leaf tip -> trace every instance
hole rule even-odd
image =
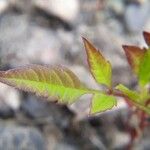
[[[130,49],[131,46],[127,45],[122,45],[123,50],[126,52]]]
[[[146,44],[150,47],[150,33],[146,31],[144,31],[143,34]]]
[[[92,51],[93,52],[98,51],[96,49],[90,41],[84,37],[82,37],[82,38],[86,52]]]
[[[138,74],[140,63],[145,53],[145,49],[140,48],[140,47],[128,45],[123,45],[122,48],[123,48],[127,59],[129,64],[130,65],[132,70],[137,74]]]
[[[88,40],[83,36],[81,36],[82,40],[84,41]]]
[[[129,56],[129,53],[133,51],[134,47],[135,46],[123,45],[122,46],[122,47],[127,57]]]
[[[82,37],[83,42],[86,50],[87,50],[89,45],[91,45],[91,43],[84,37]]]
[[[130,65],[131,63],[132,65],[131,60],[132,62],[131,57],[132,57],[131,54],[133,50],[132,46],[126,45],[122,45],[122,47],[125,53],[127,59]]]
[[[87,44],[85,43],[89,43],[87,39],[86,38],[82,36],[82,39],[85,46]]]

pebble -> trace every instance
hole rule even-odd
[[[80,6],[79,5],[79,0],[54,0],[56,1],[52,0],[44,0],[46,1],[40,0],[34,0],[36,6],[42,9],[47,12],[52,14],[60,18],[65,21],[71,23],[69,22],[73,23],[77,18],[79,11]]]
[[[7,9],[9,5],[8,0],[0,0],[0,14],[1,14]]]
[[[2,64],[4,65],[9,63],[12,67],[21,66],[26,65],[24,64],[34,63],[53,64],[57,64],[61,62],[60,43],[55,32],[49,29],[49,30],[33,24],[29,21],[27,15],[13,14],[9,14],[9,13],[0,19],[0,43],[1,43],[0,47],[1,51],[0,52],[1,56],[4,56],[1,59]],[[19,24],[17,28],[15,27]]]
[[[0,83],[0,107],[2,110],[6,110],[3,108],[7,107],[5,108],[9,108],[13,110],[17,110],[20,106],[20,96],[18,90],[15,89],[2,83]]]
[[[147,2],[140,4],[142,5],[138,4],[140,5],[134,4],[130,4],[126,9],[124,16],[125,22],[127,26],[127,29],[131,32],[135,33],[137,32],[141,32],[144,28],[146,25],[147,21],[149,18],[150,9],[150,5],[149,2],[145,3]]]
[[[109,7],[109,9],[113,11],[115,14],[116,15],[122,15],[124,12],[124,7],[125,9],[124,4],[124,0],[119,0],[111,1],[113,0],[108,0],[107,3],[107,7]]]
[[[0,150],[33,150],[46,150],[43,136],[41,134],[37,129],[29,127],[13,126],[6,126],[0,125]]]

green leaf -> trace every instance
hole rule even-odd
[[[129,64],[133,72],[137,75],[138,75],[140,66],[140,64],[143,58],[145,53],[145,49],[141,49],[141,48],[134,46],[130,46],[124,45],[122,46],[124,50]]]
[[[35,93],[40,96],[46,97],[49,99],[53,98],[55,100],[59,100],[59,102],[64,103],[71,103],[75,101],[76,99],[82,95],[90,92],[91,91],[84,87],[83,86],[79,80],[75,75],[75,74],[68,69],[64,67],[52,67],[37,65],[30,65],[30,66],[19,68],[13,69],[6,71],[0,71],[0,82],[4,83],[19,89],[29,92]]]
[[[140,98],[140,102],[144,103],[143,104],[147,103],[145,102],[150,99],[149,89],[146,87],[142,87],[140,90],[140,94],[139,92]]]
[[[133,91],[124,86],[125,85],[120,84],[116,86],[115,89],[121,91],[121,92],[132,100],[138,101],[140,97],[139,96],[137,92],[135,91]]]
[[[138,108],[142,110],[148,114],[150,115],[150,106],[145,106],[145,104],[133,101],[133,104]]]
[[[95,79],[97,83],[107,85],[105,86],[111,87],[112,81],[112,70],[110,62],[106,60],[100,52],[90,43],[87,39],[83,38],[84,44],[86,50],[88,63],[90,68],[91,73]]]
[[[96,94],[93,96],[91,109],[90,113],[92,114],[97,113],[104,111],[105,111],[112,108],[112,107],[117,105],[117,102],[115,97],[113,96],[108,95],[100,93],[98,94]]]
[[[150,49],[146,50],[146,52],[140,64],[139,77],[139,82],[141,86],[144,86],[150,82]]]
[[[148,98],[146,97],[145,96],[145,95],[141,97],[141,95],[140,95],[135,91],[133,91],[129,89],[123,85],[119,84],[115,89],[116,89],[122,92],[122,94],[128,97],[129,99],[127,100],[131,100],[132,103],[138,108],[144,111],[149,114],[150,114],[150,107],[145,106],[145,100],[142,99],[144,98]]]
[[[123,48],[125,52],[127,59],[132,69],[138,77],[139,78],[139,82],[141,86],[145,86],[146,84],[150,82],[150,49],[143,48],[142,50],[141,48],[134,46],[130,46],[124,45]],[[143,34],[145,41],[146,42],[149,47],[150,45],[150,33],[146,32],[143,32]]]

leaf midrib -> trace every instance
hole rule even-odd
[[[84,92],[94,94],[97,92],[100,92],[92,89],[86,89],[79,87],[80,88],[66,86],[62,85],[59,85],[45,82],[44,80],[44,82],[40,81],[32,80],[23,79],[13,78],[3,78],[7,80],[13,80],[11,81],[17,80],[27,82],[34,82],[40,84],[45,84],[49,85],[49,84],[53,86],[60,87],[61,88],[62,87],[67,89],[78,90],[81,92],[81,91]]]

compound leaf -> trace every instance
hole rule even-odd
[[[75,75],[75,74],[68,69],[64,67],[52,67],[37,65],[30,65],[30,66],[13,69],[11,69],[7,71],[0,71],[0,82],[7,84],[14,87],[28,92],[32,92],[37,94],[37,95],[49,98],[54,98],[55,100],[59,100],[59,102],[64,103],[71,103],[75,101],[80,96],[89,92],[89,90],[83,86],[79,80]]]
[[[117,102],[115,97],[113,96],[108,95],[101,93],[97,94],[96,94],[93,96],[91,109],[90,113],[92,114],[97,113],[104,111],[105,111],[112,108],[112,107],[117,105]]]
[[[95,79],[97,83],[106,85],[107,87],[111,87],[112,82],[111,80],[112,74],[112,70],[110,62],[106,60],[100,52],[90,43],[87,39],[83,38],[84,44],[86,50],[88,63],[90,68],[91,73]]]

